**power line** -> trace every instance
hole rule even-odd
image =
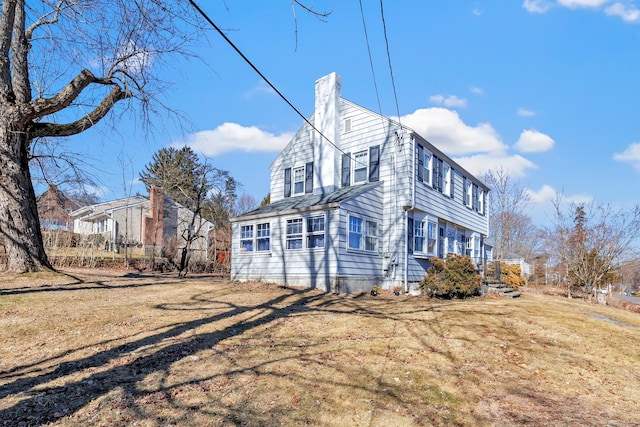
[[[308,120],[277,88],[242,52],[211,19],[195,2],[194,0],[189,0],[189,2],[196,10],[226,41],[242,58],[279,96],[314,130],[323,138],[334,147],[343,154],[346,155],[355,162],[356,160],[350,154],[345,152],[332,141],[329,139]]]
[[[381,116],[383,116],[382,113],[381,103],[378,89],[377,84],[372,56],[368,35],[365,18],[362,2],[362,0],[359,1],[365,38],[367,46],[368,53],[375,91],[379,110]]]
[[[380,0],[380,8],[383,27],[384,36],[386,45],[386,50],[391,79],[394,94],[396,109],[398,117],[398,122],[402,131],[402,125],[400,119],[400,115],[397,94],[393,72],[390,54],[389,43],[388,41],[386,24],[384,15],[383,0]]]

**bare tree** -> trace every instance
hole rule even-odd
[[[489,208],[490,216],[490,232],[491,242],[494,246],[495,254],[497,259],[502,259],[507,252],[516,252],[528,258],[535,245],[530,244],[536,240],[536,228],[533,224],[530,217],[526,213],[530,203],[530,198],[525,188],[512,178],[507,171],[501,168],[495,171],[488,172],[484,178],[485,184],[491,188]]]
[[[258,203],[255,197],[249,194],[243,193],[238,198],[236,202],[235,211],[235,215],[240,215],[253,210],[257,208]]]
[[[551,249],[556,258],[556,263],[566,269],[566,277],[569,295],[572,287],[578,287],[589,293],[593,292],[616,279],[616,273],[620,264],[637,256],[637,240],[640,236],[640,204],[630,209],[614,209],[610,205],[593,203],[587,205],[570,203],[567,209],[563,209],[562,197],[558,196],[554,204],[556,212],[556,222],[547,232],[546,245]]]
[[[81,133],[100,121],[111,112],[121,113],[135,104],[145,119],[161,105],[157,96],[166,85],[156,78],[158,69],[165,65],[165,55],[188,54],[190,42],[196,39],[199,20],[190,4],[184,1],[162,2],[158,0],[43,0],[37,1],[3,0],[0,21],[0,234],[4,238],[7,255],[7,268],[12,271],[30,271],[51,267],[44,250],[29,164],[32,146],[38,139],[65,137]],[[124,105],[125,109],[115,109],[115,105]]]

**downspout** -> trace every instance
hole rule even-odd
[[[412,135],[410,139],[410,147],[411,153],[410,157],[411,161],[411,172],[410,176],[411,188],[411,195],[410,204],[403,206],[404,212],[404,245],[405,249],[404,272],[404,292],[409,293],[408,276],[408,266],[409,254],[408,250],[409,242],[408,243],[409,232],[408,225],[409,211],[413,211],[414,207],[415,193],[415,176],[416,172],[415,168],[416,163],[415,154],[416,151],[415,146],[415,140]]]

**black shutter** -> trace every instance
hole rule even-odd
[[[463,203],[466,207],[467,203],[467,178],[465,177],[463,177]]]
[[[407,233],[407,237],[408,253],[412,254],[413,252],[413,235],[414,231],[413,226],[414,228],[413,221],[414,223],[413,218],[408,218],[407,221],[408,222],[407,227],[408,228]]]
[[[284,197],[287,198],[291,196],[291,168],[288,168],[284,169]]]
[[[424,149],[421,145],[417,145],[417,177],[418,181],[423,182],[424,180]]]
[[[437,190],[442,193],[443,191],[443,171],[444,165],[443,160],[438,158],[437,161],[438,165],[437,166]]]
[[[475,183],[473,186],[473,210],[480,212],[479,211],[479,206],[478,191],[478,187]]]
[[[350,153],[347,153],[342,155],[342,187],[346,187],[350,185]]]
[[[305,193],[312,193],[313,191],[313,162],[308,162],[310,163],[306,163],[305,170]]]
[[[437,175],[438,165],[438,161],[439,159],[434,155],[432,158],[432,180],[431,184],[433,189],[437,189],[438,182]]]
[[[450,196],[453,200],[454,196],[454,179],[455,175],[454,170],[451,166],[450,168]]]
[[[379,146],[372,146],[369,150],[369,182],[375,182],[379,181],[379,150],[380,150]]]

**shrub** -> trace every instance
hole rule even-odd
[[[500,281],[508,286],[513,289],[518,290],[522,286],[526,286],[526,279],[522,276],[520,266],[513,264],[507,264],[501,261],[500,262]],[[487,276],[494,277],[495,275],[495,263],[489,263],[487,266]]]
[[[442,298],[463,298],[480,294],[481,281],[481,277],[476,271],[474,264],[468,256],[450,256],[445,261],[437,257],[431,258],[430,261],[432,264],[428,271],[428,273],[420,283],[420,287],[427,295]]]

